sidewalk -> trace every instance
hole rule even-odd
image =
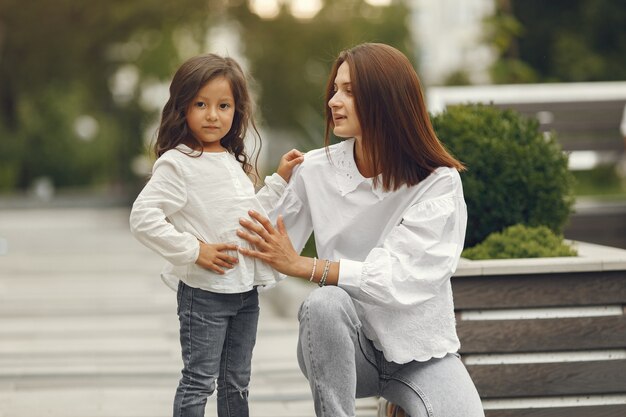
[[[163,417],[171,415],[171,405],[181,366],[174,292],[161,283],[157,275],[164,261],[134,240],[128,231],[128,210],[115,208],[101,209],[0,210],[0,417]],[[254,358],[250,399],[251,415],[258,417],[314,417],[313,406],[307,381],[298,368],[295,351],[297,336],[296,308],[311,288],[297,281],[287,281],[261,296],[262,310]],[[359,417],[374,417],[376,413],[374,399],[357,401]],[[213,396],[207,408],[207,416],[216,416]]]

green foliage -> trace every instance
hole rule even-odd
[[[504,83],[543,81],[566,81],[573,82],[622,80],[626,78],[626,68],[623,64],[626,53],[626,9],[623,2],[611,0],[555,0],[547,2],[542,0],[498,0],[495,18],[488,19],[486,27],[489,41],[496,49],[500,58],[491,69],[495,82]]]
[[[411,56],[410,34],[407,25],[408,10],[401,1],[385,7],[371,6],[363,0],[345,0],[325,1],[321,13],[309,20],[297,20],[286,12],[286,5],[275,20],[263,20],[251,13],[247,1],[210,0],[203,2],[184,0],[169,2],[153,0],[114,0],[100,1],[60,0],[52,2],[43,0],[1,0],[0,5],[0,193],[27,189],[37,177],[46,176],[57,186],[109,185],[134,190],[138,180],[130,169],[132,160],[146,149],[143,142],[147,128],[159,115],[141,100],[141,87],[146,84],[167,84],[176,68],[189,56],[210,51],[209,29],[224,23],[241,38],[249,70],[258,81],[259,108],[269,129],[287,131],[295,137],[309,138],[309,142],[297,145],[304,150],[319,146],[323,128],[323,89],[330,65],[340,49],[365,41],[390,42]],[[112,82],[119,70],[128,68],[137,81],[121,100],[114,90]],[[88,116],[97,122],[98,132],[87,140],[81,140],[74,123],[83,116]]]
[[[471,85],[472,83],[468,73],[463,70],[454,71],[446,76],[443,84],[447,86],[458,86]]]
[[[110,80],[120,67],[132,66],[140,76],[170,75],[172,64],[179,61],[179,56],[170,40],[177,27],[187,24],[193,27],[207,26],[197,14],[197,1],[183,0],[173,3],[150,0],[116,0],[89,2],[74,0],[47,1],[33,0],[26,3],[15,0],[3,0],[0,4],[0,151],[0,191],[25,190],[37,177],[48,176],[56,186],[78,186],[104,184],[121,185],[133,180],[129,162],[141,151],[147,113],[140,108],[136,91],[123,103],[116,100],[110,89]],[[75,129],[75,122],[82,116],[90,116],[98,126],[97,132],[87,140],[81,140]]]
[[[466,236],[466,247],[474,246],[492,233],[518,223],[534,226],[545,225],[556,233],[560,233],[571,211],[573,202],[572,177],[567,164],[567,159],[553,135],[545,136],[539,132],[537,121],[525,118],[517,112],[480,104],[449,106],[447,111],[432,118],[433,125],[438,136],[451,152],[463,161],[468,169],[462,176],[469,217]]]
[[[294,137],[301,137],[304,142],[297,145],[304,150],[320,147],[324,126],[324,91],[330,68],[339,51],[363,42],[379,42],[388,43],[403,51],[410,58],[414,56],[409,29],[407,25],[408,8],[398,1],[387,7],[372,6],[363,0],[334,0],[324,2],[324,6],[316,16],[308,20],[299,20],[288,13],[285,9],[273,20],[265,20],[251,13],[245,5],[233,9],[232,13],[242,25],[246,56],[250,64],[250,69],[260,89],[258,104],[265,123],[273,129],[292,132]]]
[[[552,230],[544,226],[530,227],[519,224],[507,228],[500,232],[495,232],[491,234],[481,243],[473,247],[463,251],[462,256],[471,260],[490,259],[527,258],[549,257],[577,256],[576,250],[563,242],[563,237],[555,234]]]

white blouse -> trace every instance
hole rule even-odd
[[[130,228],[135,237],[146,246],[156,252],[168,261],[161,273],[162,279],[174,290],[180,280],[192,287],[220,293],[238,293],[247,291],[258,285],[274,284],[279,276],[277,272],[262,262],[242,255],[236,251],[229,251],[230,255],[238,258],[239,262],[231,269],[225,269],[225,274],[221,275],[194,264],[199,254],[199,240],[208,243],[232,243],[245,247],[251,246],[235,234],[240,229],[239,218],[248,216],[247,211],[252,209],[265,214],[277,203],[287,184],[277,173],[265,179],[265,186],[255,195],[254,186],[234,156],[227,152],[214,153],[204,152],[197,158],[184,153],[193,153],[192,149],[181,144],[175,149],[165,152],[154,164],[151,178],[134,202],[130,216]]]
[[[324,148],[306,153],[304,162],[294,170],[291,180],[276,209],[270,213],[273,220],[281,213],[297,252],[301,250],[313,230],[319,258],[340,261],[338,285],[352,296],[366,335],[390,362],[404,363],[414,360],[423,361],[457,351],[460,345],[456,332],[450,279],[456,269],[463,246],[467,217],[460,176],[454,168],[440,167],[417,185],[388,192],[373,187],[371,179],[364,178],[358,170],[353,157],[354,138],[329,147],[330,162]]]

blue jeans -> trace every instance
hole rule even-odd
[[[383,355],[364,334],[351,297],[341,288],[330,286],[314,290],[303,303],[299,311],[300,331],[298,343],[298,360],[302,371],[309,381],[313,396],[316,415],[320,417],[353,417],[355,413],[355,398],[380,396],[403,408],[410,417],[484,417],[481,401],[474,385],[464,365],[456,354],[449,354],[440,359],[434,358],[424,362],[415,361],[404,364],[399,364],[387,361]]]
[[[217,405],[219,417],[248,417],[248,387],[250,379],[252,352],[255,344],[259,311],[258,294],[256,288],[246,293],[226,294],[210,292],[188,286],[180,280],[178,288],[178,310],[182,356],[184,366],[174,401],[173,417],[204,417],[207,399],[215,390],[217,385]]]

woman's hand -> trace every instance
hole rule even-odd
[[[298,165],[303,162],[304,158],[304,154],[297,149],[293,149],[287,153],[283,155],[280,161],[276,172],[286,181],[288,182],[291,176],[293,169]]]
[[[307,262],[307,258],[299,256],[293,247],[285,227],[282,216],[279,216],[277,222],[277,228],[274,228],[268,219],[256,212],[251,210],[248,215],[257,222],[246,219],[240,219],[240,224],[248,231],[238,230],[237,235],[255,246],[256,250],[251,250],[239,247],[239,251],[244,255],[262,260],[276,270],[286,275],[297,277],[306,277],[310,271],[310,267]]]
[[[228,244],[224,243],[216,244],[209,244],[199,241],[200,248],[199,255],[195,263],[202,267],[213,271],[219,274],[224,274],[225,272],[222,268],[232,269],[238,261],[238,259],[227,254],[226,251],[237,251],[238,246],[234,244]]]

